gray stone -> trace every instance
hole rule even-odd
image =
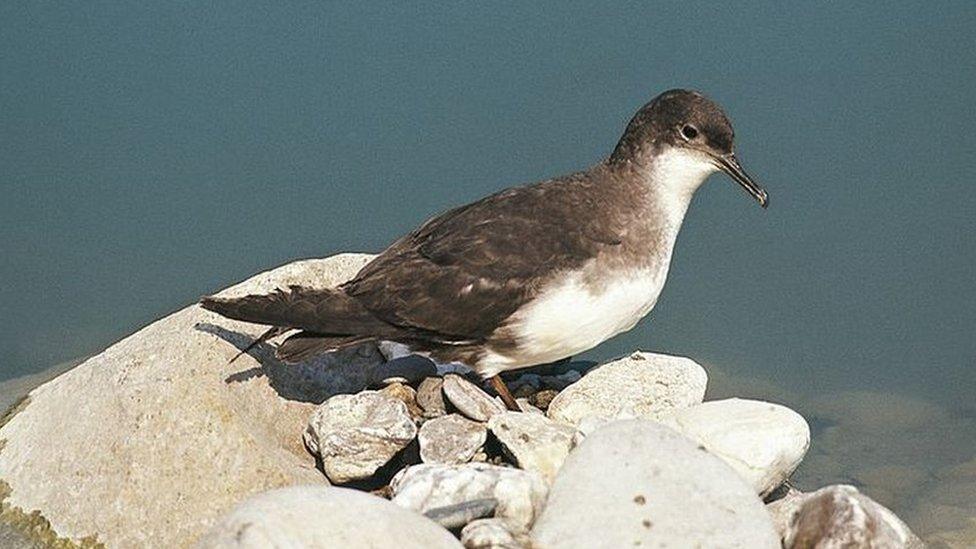
[[[541,511],[546,499],[547,486],[542,476],[537,473],[482,463],[468,463],[460,465],[445,465],[423,464],[411,466],[397,474],[391,483],[394,503],[422,513],[432,509],[465,503],[476,500],[493,499],[498,502],[494,517],[503,519],[514,530],[527,530]]]
[[[429,420],[421,426],[419,434],[420,456],[425,463],[458,464],[470,461],[475,454],[485,443],[487,436],[487,432],[485,424],[468,419],[458,414],[451,414]]]
[[[779,540],[769,516],[755,492],[727,464],[668,427],[648,420],[615,421],[593,432],[570,454],[554,483],[545,509],[531,533],[534,546],[565,549],[600,547],[712,547],[779,548]]]
[[[609,362],[592,369],[579,381],[571,385],[557,395],[548,406],[547,413],[550,419],[576,425],[586,416],[594,415],[612,418],[623,416],[657,418],[664,412],[700,403],[703,399],[707,381],[707,375],[701,366],[687,358],[640,352],[635,352],[629,356]]]
[[[498,502],[492,498],[487,498],[468,501],[443,507],[434,508],[423,512],[425,516],[445,528],[453,530],[459,529],[474,520],[492,515],[497,507]]]
[[[436,365],[428,358],[417,355],[409,355],[391,360],[379,366],[371,374],[371,385],[385,385],[396,382],[412,385],[426,378],[437,374]]]
[[[523,549],[529,547],[528,535],[524,532],[512,532],[503,520],[492,518],[473,520],[461,530],[461,542],[466,549]]]
[[[539,472],[549,483],[553,480],[572,448],[576,429],[564,424],[557,423],[540,414],[523,413],[508,411],[491,417],[488,424],[490,430],[522,469]]]
[[[433,549],[456,549],[462,546],[449,532],[423,516],[366,493],[344,488],[315,486],[297,486],[270,491],[249,499],[221,519],[198,543],[199,549],[262,549],[270,547],[291,548],[307,547],[365,549],[396,546],[400,548]]]
[[[109,547],[188,546],[220,516],[251,494],[286,485],[325,482],[299,437],[317,403],[338,392],[362,390],[371,370],[384,362],[374,345],[326,355],[302,364],[286,365],[274,359],[272,345],[260,345],[234,362],[228,361],[267,327],[225,319],[194,304],[148,326],[33,391],[25,405],[0,428],[0,485],[8,488],[0,520],[27,513],[36,525],[49,522],[54,534],[77,542],[92,536]],[[225,296],[265,293],[294,284],[319,287],[333,286],[353,276],[372,256],[344,253],[331,258],[296,262],[254,277],[219,294]]]
[[[832,485],[802,496],[803,501],[798,510],[794,513],[782,544],[786,549],[816,547],[820,548],[865,547],[883,549],[920,548],[925,546],[895,514],[849,485]]]
[[[458,375],[454,374],[444,375],[442,390],[448,401],[464,415],[476,421],[485,422],[492,416],[505,411],[505,406],[498,400],[494,399],[474,384]]]
[[[447,404],[442,389],[443,383],[443,379],[439,377],[427,377],[419,385],[417,391],[417,401],[423,412],[424,418],[432,418],[442,416],[446,414]]]
[[[725,400],[712,401],[671,412],[661,418],[662,422],[703,445],[710,452],[724,460],[764,497],[788,478],[801,462],[810,444],[810,429],[802,416],[787,407],[767,402],[734,398]]]
[[[417,433],[417,428],[411,419],[405,403],[391,396],[377,391],[364,391],[354,395],[338,395],[323,403],[310,418],[305,439],[310,450],[321,458],[325,473],[332,482],[343,483],[370,477],[412,441]]]

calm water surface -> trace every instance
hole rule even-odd
[[[736,125],[740,157],[771,193],[771,208],[763,212],[727,179],[717,176],[699,192],[680,237],[668,286],[654,313],[632,331],[589,353],[598,360],[641,347],[691,356],[710,368],[713,395],[757,396],[790,404],[808,416],[815,430],[814,446],[798,477],[801,487],[850,481],[893,508],[934,540],[976,516],[976,244],[976,188],[973,183],[976,143],[976,5],[970,2],[890,3],[884,10],[867,6],[785,6],[777,2],[742,2],[733,9],[695,3],[607,8],[580,2],[546,7],[511,4],[402,10],[295,5],[274,9],[255,5],[222,10],[145,2],[143,6],[6,2],[0,10],[0,379],[12,379],[99,350],[137,328],[231,282],[292,259],[352,250],[376,251],[432,214],[502,188],[583,168],[608,153],[632,113],[653,95],[674,86],[700,88],[726,106]]]

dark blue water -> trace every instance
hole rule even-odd
[[[953,436],[935,436],[925,457],[925,483],[976,454],[972,392],[976,386],[976,157],[976,8],[971,2],[893,3],[885,7],[747,2],[728,8],[704,3],[605,6],[590,2],[386,8],[299,3],[274,8],[253,3],[221,9],[177,3],[132,5],[5,2],[0,14],[0,379],[36,372],[58,362],[97,352],[118,338],[210,291],[291,259],[350,250],[375,251],[431,214],[508,186],[580,169],[607,155],[633,111],[662,90],[678,86],[700,88],[726,106],[737,128],[739,155],[771,193],[771,209],[762,211],[728,180],[717,176],[697,196],[680,239],[666,293],[648,321],[590,354],[599,359],[638,347],[686,354],[725,373],[714,382],[786,401],[833,426],[829,402],[917,402],[927,422],[911,427],[927,434],[951,424]],[[859,456],[847,456],[813,476],[891,488],[853,469]],[[871,422],[890,412],[869,405],[859,429],[878,434]],[[876,466],[892,466],[913,445],[906,441]],[[891,498],[905,508],[928,496],[908,492]],[[908,426],[883,426],[907,439]],[[826,427],[822,447],[840,435]]]

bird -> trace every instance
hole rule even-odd
[[[610,155],[584,171],[504,190],[432,217],[368,262],[352,279],[332,289],[290,285],[267,294],[230,298],[206,296],[200,305],[227,318],[271,326],[256,342],[299,329],[276,347],[276,356],[286,363],[302,362],[319,354],[372,341],[394,341],[443,363],[461,362],[489,382],[509,409],[520,410],[499,374],[568,359],[630,329],[654,307],[665,284],[676,239],[694,193],[710,175],[723,171],[766,209],[769,195],[742,167],[735,154],[733,126],[722,108],[697,90],[673,89],[656,96],[636,111]]]

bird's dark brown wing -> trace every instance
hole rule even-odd
[[[578,175],[530,186],[510,189],[435,217],[394,244],[362,269],[355,279],[340,287],[378,318],[395,325],[441,334],[445,339],[477,341],[487,337],[556,273],[577,268],[600,252],[602,248],[620,244],[619,231],[610,223],[597,224],[588,213],[599,210],[592,202],[598,194],[582,192],[572,184]]]

